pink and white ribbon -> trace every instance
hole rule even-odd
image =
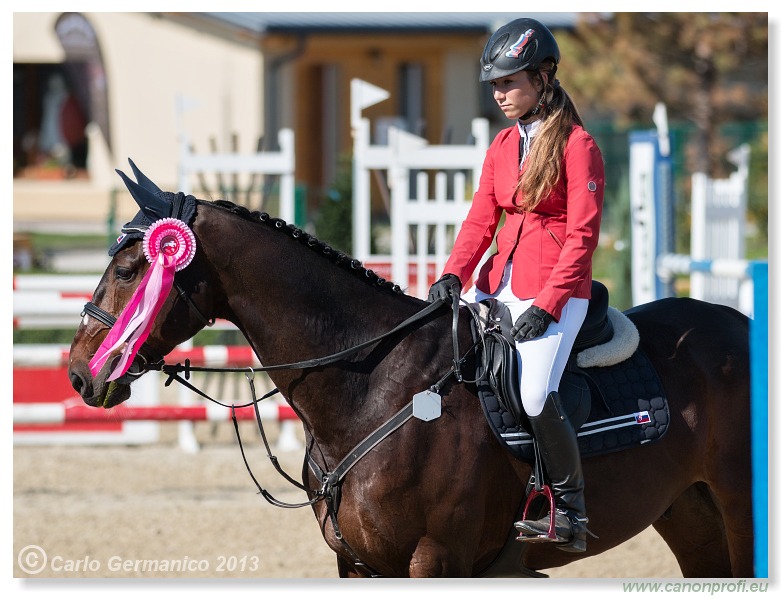
[[[126,343],[118,362],[106,381],[115,380],[126,373],[141,346],[148,337],[155,319],[173,286],[175,272],[185,268],[195,256],[196,246],[194,234],[185,223],[177,219],[167,218],[154,222],[147,231],[143,239],[143,252],[152,265],[89,364],[93,378],[100,371],[113,353]]]

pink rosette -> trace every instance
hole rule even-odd
[[[195,255],[196,249],[195,236],[188,226],[180,220],[172,218],[164,218],[153,223],[146,232],[143,239],[143,251],[149,262],[153,264],[161,252],[167,257],[171,257],[175,264],[176,271],[180,271],[190,264]]]
[[[148,337],[155,319],[172,288],[175,272],[188,266],[195,256],[196,249],[195,236],[188,226],[178,219],[164,218],[153,223],[146,232],[143,241],[143,251],[152,266],[147,272],[137,289],[89,364],[93,378],[101,369],[114,351],[126,344],[114,369],[107,379],[108,382],[119,378],[127,372],[140,347]]]

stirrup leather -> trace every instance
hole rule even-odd
[[[529,521],[528,515],[532,502],[541,496],[547,499],[548,503],[550,517],[548,531],[546,535],[538,535],[528,536],[523,533],[517,538],[519,541],[536,540],[544,540],[557,541],[557,537],[555,527],[555,516],[556,511],[554,495],[550,486],[545,482],[543,473],[542,460],[537,440],[533,437],[533,445],[535,457],[534,470],[532,478],[529,483],[531,488],[527,492],[527,498],[522,517],[522,521]]]

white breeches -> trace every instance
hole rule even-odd
[[[564,306],[559,322],[553,321],[542,336],[517,343],[520,377],[520,386],[524,409],[529,416],[538,416],[543,409],[546,399],[550,392],[558,391],[558,387],[576,337],[584,321],[588,306],[588,299],[570,298]],[[502,281],[496,293],[487,294],[473,286],[462,297],[467,303],[477,302],[489,298],[497,298],[509,308],[514,322],[533,303],[534,299],[519,299],[514,296],[509,284],[512,266],[511,261],[505,269]]]

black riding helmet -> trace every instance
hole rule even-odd
[[[480,60],[481,66],[480,81],[485,82],[512,74],[522,70],[538,70],[542,62],[549,58],[553,59],[557,66],[560,60],[560,52],[556,41],[549,29],[537,20],[528,18],[520,18],[509,23],[498,29],[487,42]]]

